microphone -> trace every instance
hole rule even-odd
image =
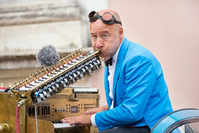
[[[56,65],[57,62],[59,61],[60,57],[54,46],[50,45],[47,45],[43,47],[42,48],[36,55],[36,58],[39,63],[43,66],[45,67],[49,66]]]

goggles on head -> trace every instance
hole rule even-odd
[[[122,25],[122,23],[121,22],[116,20],[114,16],[109,12],[105,12],[101,17],[99,13],[95,11],[91,11],[88,16],[89,18],[89,22],[93,22],[96,21],[99,17],[101,19],[103,23],[108,24],[115,24],[116,23]]]

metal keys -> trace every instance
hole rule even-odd
[[[60,60],[56,66],[49,67],[43,70],[32,76],[29,76],[29,78],[25,80],[26,82],[23,81],[11,88],[12,91],[15,95],[18,100],[21,99],[27,99],[34,103],[39,103],[43,101],[52,95],[58,93],[63,89],[83,78],[87,75],[89,75],[100,67],[101,63],[99,56],[100,51],[93,51],[85,53],[80,50]]]

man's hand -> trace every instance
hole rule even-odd
[[[69,123],[71,125],[75,124],[86,125],[91,125],[91,115],[83,115],[85,114],[79,116],[73,117],[67,117],[61,120],[63,123]]]
[[[102,106],[97,108],[90,109],[84,112],[85,115],[90,115],[103,111],[108,110],[108,105],[104,105],[106,106]]]
[[[61,120],[63,123],[69,123],[71,125],[75,124],[86,125],[91,125],[91,115],[102,111],[108,110],[108,105],[104,106],[96,108],[90,109],[86,111],[85,112],[83,115],[72,117],[67,117]]]

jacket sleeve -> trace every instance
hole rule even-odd
[[[123,99],[121,104],[114,108],[109,110],[97,113],[95,116],[96,123],[99,130],[99,131],[104,130],[110,128],[127,125],[135,123],[141,119],[142,119],[144,112],[146,106],[150,97],[152,91],[154,87],[156,79],[154,69],[151,61],[145,57],[141,56],[137,56],[139,57],[134,57],[133,59],[129,60],[124,64],[123,64],[121,72],[124,72],[124,85],[122,86],[123,90]],[[120,88],[122,87],[118,85],[116,89]],[[121,80],[123,79],[118,79]]]

